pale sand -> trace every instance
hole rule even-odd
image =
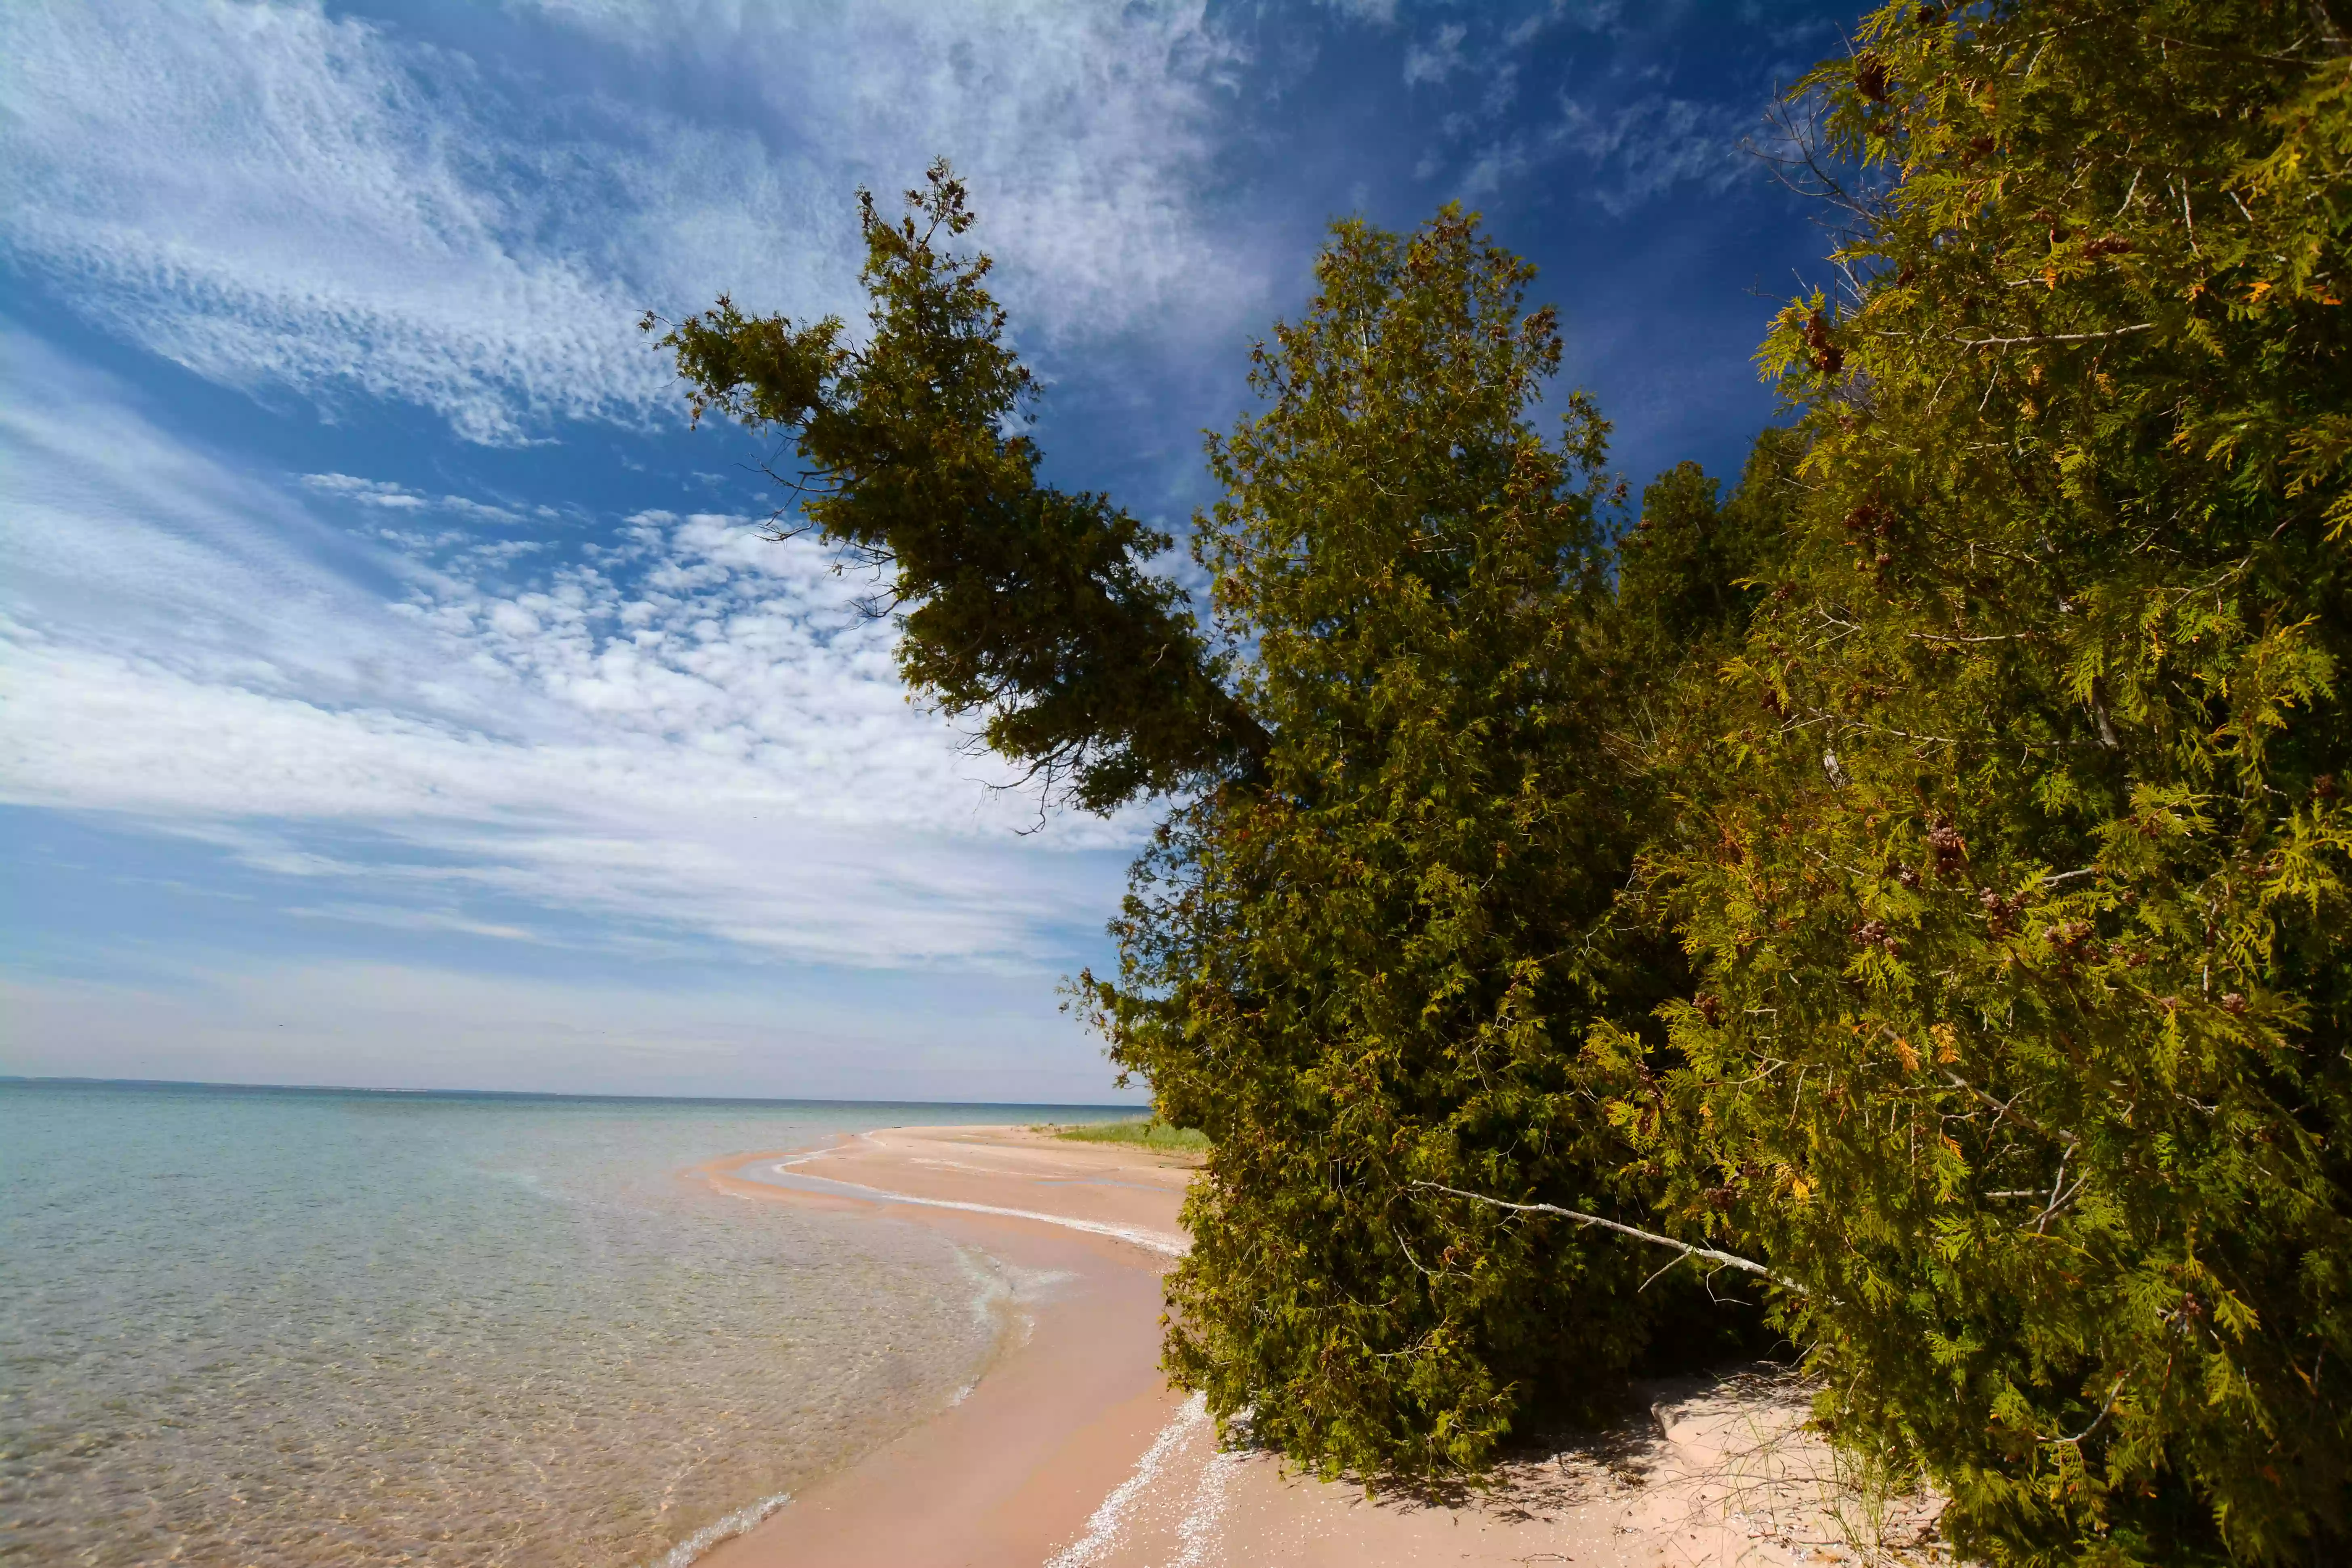
[[[861,1209],[936,1227],[997,1261],[1013,1285],[1004,1347],[967,1397],[938,1417],[805,1490],[771,1518],[701,1559],[711,1568],[1367,1568],[1430,1563],[1747,1564],[1948,1562],[1918,1542],[1934,1510],[1916,1499],[1882,1510],[1839,1480],[1829,1450],[1803,1427],[1804,1391],[1769,1371],[1650,1386],[1650,1418],[1507,1468],[1491,1492],[1434,1505],[1287,1475],[1271,1455],[1220,1453],[1199,1402],[1167,1390],[1158,1367],[1161,1274],[1184,1244],[1177,1215],[1190,1162],[1127,1146],[1067,1142],[1018,1128],[906,1128],[857,1136],[810,1155],[731,1155],[696,1173],[722,1191],[752,1199]]]

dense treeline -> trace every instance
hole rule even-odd
[[[1955,1542],[2002,1563],[2332,1562],[2352,1552],[2352,1073],[2344,706],[2352,416],[2343,339],[2352,47],[2319,0],[2027,0],[1957,8],[1889,6],[1804,84],[1813,170],[1850,222],[1832,291],[1790,304],[1760,355],[1789,403],[1729,494],[1690,464],[1659,477],[1622,531],[1599,411],[1577,396],[1549,432],[1536,418],[1560,343],[1527,268],[1451,208],[1411,236],[1337,225],[1307,311],[1256,349],[1254,410],[1209,448],[1223,496],[1191,541],[1213,591],[1205,622],[1149,559],[1170,543],[1102,497],[1045,487],[1019,416],[1033,391],[962,234],[965,194],[942,166],[898,222],[866,210],[870,331],[717,310],[667,331],[697,407],[792,434],[806,468],[798,519],[884,572],[908,681],[1081,806],[1171,801],[1117,925],[1121,966],[1076,992],[1166,1117],[1214,1141],[1187,1212],[1196,1247],[1171,1279],[1170,1368],[1259,1438],[1327,1471],[1474,1469],[1534,1421],[1592,1409],[1659,1353],[1778,1332],[1822,1376],[1822,1420],[1842,1442],[1947,1489]]]

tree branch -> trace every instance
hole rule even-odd
[[[2016,1123],[2032,1134],[2061,1143],[2071,1151],[2080,1141],[2074,1134],[2046,1127],[2025,1113],[2014,1109],[2016,1100],[2022,1097],[2022,1091],[2009,1101],[2000,1100],[1983,1089],[1948,1071],[1946,1079],[1957,1088],[1979,1100],[1996,1111],[1996,1122],[2006,1120]]]
[[[2099,332],[1998,337],[1975,340],[1948,339],[1959,346],[1970,349],[1995,346],[2049,343],[2070,343],[2104,340],[2153,329],[2156,323],[2147,322]]]
[[[2092,1421],[2079,1433],[2065,1436],[2038,1438],[2043,1445],[2078,1445],[2087,1438],[2105,1421],[2115,1409],[2119,1395],[2129,1378],[2127,1374],[2117,1379],[2101,1409]]]
[[[1428,1181],[1414,1181],[1408,1184],[1515,1212],[1546,1214],[1569,1218],[1584,1226],[1597,1226],[1629,1237],[1672,1248],[1688,1257],[1703,1258],[1754,1274],[1799,1294],[1811,1294],[1807,1287],[1755,1261],[1711,1248],[1695,1246],[1669,1237],[1633,1227],[1604,1217],[1547,1204],[1515,1203]]]

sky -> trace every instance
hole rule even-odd
[[[1459,199],[1542,268],[1533,297],[1559,305],[1569,345],[1559,391],[1589,386],[1616,426],[1613,463],[1636,483],[1685,458],[1728,478],[1776,405],[1750,361],[1771,312],[1825,272],[1821,214],[1778,185],[1757,153],[1777,92],[1843,46],[1854,9],[1767,0],[1045,4],[1045,0],[439,0],[356,5],[11,1],[0,9],[0,1073],[576,1092],[1063,1102],[1134,1100],[1057,997],[1063,976],[1111,959],[1104,931],[1150,814],[1041,814],[952,723],[907,702],[893,676],[892,637],[815,544],[761,537],[777,500],[743,432],[687,426],[678,386],[636,321],[694,311],[727,290],[746,309],[860,319],[855,191],[899,192],[944,153],[968,181],[1016,343],[1047,386],[1037,429],[1054,482],[1097,490],[1181,535],[1209,496],[1200,437],[1244,411],[1248,343],[1304,305],[1324,226],[1349,213],[1402,228]]]

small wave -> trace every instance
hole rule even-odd
[[[971,1309],[980,1327],[1002,1334],[1009,1329],[1011,1304],[1018,1295],[1015,1285],[1005,1278],[1001,1264],[987,1255],[960,1246],[955,1248],[961,1268],[976,1288]]]
[[[789,1493],[780,1493],[733,1512],[693,1533],[653,1563],[648,1568],[687,1568],[717,1544],[751,1530],[792,1500]]]

